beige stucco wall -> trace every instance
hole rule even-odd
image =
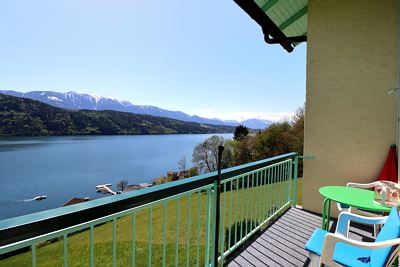
[[[305,148],[304,155],[314,155],[316,160],[304,161],[303,198],[303,208],[318,212],[322,211],[322,198],[318,192],[319,187],[327,185],[345,185],[348,181],[361,182],[370,182],[376,178],[385,159],[389,146],[396,142],[396,96],[385,93],[388,89],[396,87],[398,74],[397,67],[398,32],[397,22],[399,1],[393,0],[309,0],[308,21],[307,73],[305,131]]]

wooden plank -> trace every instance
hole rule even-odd
[[[311,225],[311,226],[298,221],[292,217],[288,218],[289,217],[281,217],[279,221],[293,228],[294,229],[299,230],[304,233],[306,234],[310,234],[310,232],[312,233],[315,229],[316,227]]]
[[[253,252],[253,250],[251,247],[247,247],[246,250],[241,253],[241,256],[244,258],[254,266],[269,266],[271,265],[266,265],[266,262],[264,262],[259,259],[260,257],[260,255],[255,255],[251,252]],[[262,257],[261,259],[263,259]]]
[[[303,239],[299,239],[295,236],[289,232],[280,231],[275,229],[271,229],[267,232],[274,234],[283,240],[290,240],[286,242],[290,242],[300,247],[303,246],[306,242],[307,241]]]
[[[269,232],[260,237],[261,241],[262,240],[268,241],[281,250],[287,252],[294,257],[302,261],[306,260],[308,255],[305,252],[299,244],[295,244],[278,236],[277,236],[270,232]]]
[[[258,245],[257,247],[259,251],[261,251],[269,256],[270,255],[266,253],[273,253],[278,256],[275,259],[275,261],[282,263],[286,266],[292,264],[295,266],[301,266],[304,262],[290,254],[288,250],[291,250],[286,247],[279,247],[277,243],[273,242],[267,242],[266,240],[259,238],[251,245],[254,246]]]
[[[315,221],[309,220],[300,216],[299,216],[296,214],[291,214],[290,219],[292,219],[298,222],[302,225],[310,226],[311,227],[315,229],[317,227],[321,227],[322,221],[322,220]]]
[[[258,250],[255,243],[254,243],[245,250],[261,261],[261,264],[257,263],[256,266],[267,266],[276,267],[285,266],[279,263],[280,258],[272,253],[264,249],[262,253],[259,249]]]
[[[251,262],[247,260],[241,255],[240,255],[237,257],[232,261],[230,261],[234,263],[233,264],[229,263],[228,264],[227,266],[233,267],[234,266],[239,266],[243,267],[248,266],[255,266],[255,265],[251,263]]]

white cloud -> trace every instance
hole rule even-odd
[[[242,121],[248,119],[254,119],[252,118],[261,119],[274,121],[278,121],[293,116],[294,112],[217,112],[210,110],[199,110],[195,112],[194,113],[194,114],[202,117],[209,118],[217,118],[225,120],[235,120]]]

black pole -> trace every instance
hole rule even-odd
[[[213,266],[215,267],[218,266],[218,249],[220,230],[220,202],[221,182],[221,169],[222,165],[221,162],[222,154],[224,150],[224,146],[220,145],[219,147],[218,145],[218,150],[217,167],[218,173],[217,177],[215,181],[216,186],[215,190],[216,196],[216,204],[215,209],[216,207],[215,226],[215,236],[214,241],[215,239],[214,248],[214,262]],[[220,249],[223,250],[223,247]]]

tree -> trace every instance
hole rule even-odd
[[[125,191],[123,190],[127,187],[128,183],[128,180],[122,180],[117,183],[117,187],[119,190],[120,191]]]
[[[260,134],[257,135],[254,141],[254,144],[251,150],[253,151],[253,160],[259,160],[286,153],[291,152],[291,148],[292,138],[290,134],[291,128],[291,123],[288,121],[283,121],[271,125],[264,131]]]
[[[193,167],[189,169],[188,176],[190,177],[197,176],[199,173],[197,168],[195,167]]]
[[[234,149],[234,157],[235,165],[238,165],[248,163],[252,161],[253,159],[254,139],[256,138],[252,137],[246,137],[240,141],[236,141]]]
[[[292,151],[302,154],[303,153],[304,135],[304,121],[305,111],[304,107],[299,107],[293,116],[291,121],[292,125],[291,132],[290,134],[292,138],[292,143],[291,145]]]
[[[212,172],[217,170],[218,147],[224,143],[224,138],[216,135],[213,135],[205,140],[205,141],[199,144],[194,148],[192,161],[198,169],[199,171]]]
[[[186,162],[186,158],[187,157],[183,156],[182,157],[178,162],[179,171],[182,171],[186,173]],[[185,178],[186,176],[186,175],[185,173]]]
[[[225,148],[222,155],[222,168],[226,168],[233,167],[235,164],[235,160],[234,156],[235,150],[236,141],[231,139],[229,139],[224,142],[224,148]]]
[[[249,133],[249,128],[243,125],[239,125],[235,128],[234,135],[233,139],[237,141],[240,141],[244,139]]]

